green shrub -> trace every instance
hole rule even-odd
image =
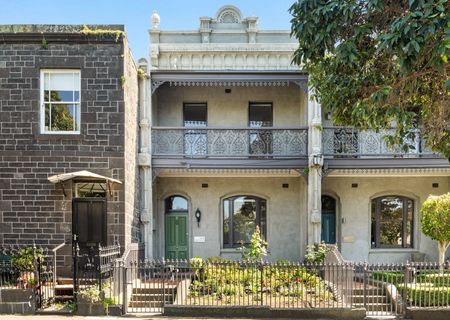
[[[422,272],[416,275],[416,282],[420,283],[424,282],[428,283],[432,283],[435,287],[450,287],[450,274],[447,270],[447,272],[443,274],[437,273],[422,273]]]
[[[28,247],[23,249],[22,249],[16,254],[12,256],[11,261],[12,265],[16,267],[18,270],[23,271],[30,271],[34,270],[34,263],[35,259],[41,259],[42,262],[42,251],[40,248]]]
[[[433,284],[426,284],[422,283],[422,284],[416,286],[409,284],[406,289],[407,298],[410,303],[414,306],[430,307],[435,306],[449,306],[450,296],[450,288],[434,287],[433,288]],[[405,285],[400,285],[397,287],[403,295],[405,291]]]
[[[373,279],[389,283],[396,285],[399,284],[403,284],[405,280],[405,277],[404,272],[389,272],[380,271],[376,272],[373,272],[372,275]]]

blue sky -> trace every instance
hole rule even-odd
[[[264,29],[290,29],[290,16],[288,12],[289,7],[295,0],[202,0],[69,0],[0,0],[0,24],[125,24],[133,54],[136,60],[142,57],[147,57],[148,51],[148,30],[150,26],[150,17],[154,8],[161,15],[161,23],[160,28],[165,30],[198,29],[200,16],[214,16],[217,10],[222,6],[228,4],[234,5],[241,9],[244,16],[254,15],[259,17],[259,28]]]

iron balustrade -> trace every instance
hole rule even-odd
[[[206,127],[202,128],[194,127],[152,127],[152,153],[154,157],[165,157],[220,158],[227,158],[234,159],[266,157],[277,158],[298,158],[307,156],[308,131],[307,127],[285,128],[266,127],[256,128],[218,128]]]
[[[405,144],[409,146],[408,152],[403,151],[400,147],[392,148],[389,147],[384,137],[395,133],[395,129],[386,129],[378,131],[370,130],[363,131],[355,129],[351,127],[338,127],[324,127],[323,132],[323,152],[325,157],[350,158],[395,157],[438,157],[426,145],[425,141],[422,136],[420,130],[415,130],[415,139],[405,140]]]

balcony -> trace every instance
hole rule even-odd
[[[361,159],[380,158],[437,158],[438,156],[430,150],[426,148],[424,141],[419,130],[417,130],[414,141],[407,141],[410,148],[406,153],[399,148],[393,149],[388,147],[383,137],[394,133],[395,129],[389,129],[376,132],[371,130],[365,131],[359,131],[349,127],[324,127],[323,134],[323,151],[325,158],[345,158],[352,159],[357,158]]]
[[[284,159],[307,158],[307,153],[308,131],[306,127],[290,128],[258,127],[260,128],[219,128],[205,127],[201,128],[189,127],[152,127],[152,152],[153,158],[182,158],[205,159],[249,159],[253,160],[266,159]]]

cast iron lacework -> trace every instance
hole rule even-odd
[[[266,128],[259,130],[255,128],[247,129],[187,129],[183,128],[177,129],[170,129],[154,128],[152,131],[152,148],[154,156],[191,156],[202,157],[206,156],[229,157],[263,156],[286,157],[297,157],[306,156],[307,150],[307,129],[274,129]]]
[[[406,153],[399,148],[392,149],[388,147],[383,137],[387,135],[393,134],[395,129],[388,129],[377,132],[371,130],[365,131],[359,131],[352,128],[340,127],[336,127],[332,128],[324,128],[323,133],[323,141],[324,155],[345,156],[382,156],[407,155],[411,156],[418,155],[432,155],[431,151],[425,147],[425,143],[418,129],[414,140],[408,140],[407,143],[410,147]]]

